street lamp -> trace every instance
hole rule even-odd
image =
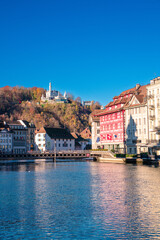
[[[54,141],[54,160],[56,163],[56,138]]]

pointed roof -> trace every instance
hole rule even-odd
[[[39,131],[36,132],[39,133],[46,133],[46,131],[43,126]]]

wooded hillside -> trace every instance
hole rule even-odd
[[[70,103],[55,103],[51,104],[47,103],[41,103],[40,99],[42,94],[46,91],[42,88],[33,87],[35,88],[12,87],[7,86],[0,89],[0,119],[7,121],[11,120],[12,121],[19,119],[26,120],[35,124],[38,129],[43,126],[54,127],[65,127],[71,131],[80,132],[90,124],[88,122],[89,118],[89,114],[95,109],[99,108],[100,106],[97,102],[90,107],[85,107],[81,105],[78,101],[71,100]]]

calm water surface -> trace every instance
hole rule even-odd
[[[0,239],[27,239],[107,239],[160,239],[160,168],[145,166],[138,166],[118,164],[113,164],[89,162],[71,162],[53,164],[52,162],[36,161],[36,163],[0,163]]]

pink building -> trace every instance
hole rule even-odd
[[[105,106],[105,110],[96,115],[100,117],[100,139],[101,145],[103,148],[111,150],[112,149],[116,150],[117,149],[121,149],[121,152],[124,152],[125,150],[125,107],[130,100],[133,95],[134,94],[138,94],[138,93],[141,87],[138,83],[134,88],[127,90],[123,92],[118,96],[114,97],[112,102],[111,102]]]

